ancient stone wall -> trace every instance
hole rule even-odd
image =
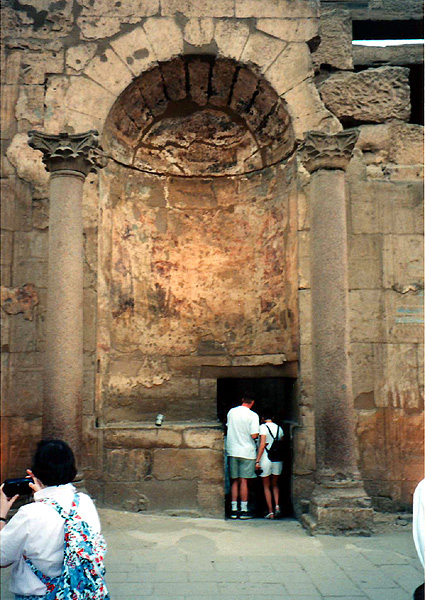
[[[293,437],[293,497],[297,514],[304,510],[312,487],[315,466],[314,399],[311,376],[310,223],[310,177],[293,151],[310,129],[333,133],[354,125],[361,129],[355,153],[347,173],[352,365],[361,473],[376,508],[391,509],[408,506],[423,467],[423,266],[422,127],[410,123],[408,67],[392,53],[384,67],[354,71],[350,19],[377,17],[385,2],[350,3],[350,9],[309,0],[190,0],[72,1],[46,8],[34,0],[25,4],[5,2],[2,7],[2,255],[2,466],[7,476],[22,474],[41,431],[47,276],[48,178],[39,153],[27,145],[27,131],[36,129],[51,133],[99,130],[109,161],[104,173],[88,175],[84,188],[84,450],[88,486],[103,502],[133,510],[177,508],[219,515],[223,499],[222,434],[215,421],[217,368],[299,364],[298,424]],[[400,2],[387,2],[382,18],[418,18],[422,9],[412,0],[400,9]],[[187,422],[158,431],[145,423],[164,410],[175,421]],[[203,111],[184,114],[178,110],[188,94]],[[209,463],[204,475],[194,477],[201,461]],[[265,126],[270,115],[278,115],[269,131]],[[124,485],[129,500],[117,498]],[[161,118],[171,100],[174,108]]]
[[[384,510],[409,507],[414,488],[423,471],[424,447],[423,394],[423,127],[408,123],[410,111],[408,69],[398,66],[405,64],[402,51],[387,57],[389,66],[354,72],[348,47],[351,38],[343,24],[351,17],[348,10],[335,11],[335,6],[324,9],[321,24],[322,43],[313,55],[317,85],[324,103],[346,126],[359,125],[360,136],[347,173],[348,194],[347,217],[348,232],[351,344],[354,401],[357,414],[357,432],[359,444],[359,462],[366,489],[376,508]],[[310,431],[314,424],[314,391],[311,380],[310,279],[309,177],[301,175],[299,201],[299,260],[301,359],[301,419],[306,427],[295,435],[295,487],[301,496],[311,489],[309,469],[314,470],[314,448]],[[334,43],[336,28],[341,32],[338,45]]]

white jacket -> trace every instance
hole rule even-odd
[[[30,569],[26,563],[23,555],[27,556],[42,573],[50,577],[56,577],[61,573],[63,560],[64,532],[64,520],[53,507],[39,501],[44,498],[54,499],[66,512],[70,511],[75,491],[74,486],[70,483],[66,485],[47,487],[34,494],[34,501],[20,508],[17,512],[0,532],[1,558],[1,567],[12,565],[12,571],[10,589],[13,593],[21,595],[46,595],[47,588]],[[81,493],[78,512],[82,519],[88,523],[96,532],[100,532],[100,522],[94,503],[88,495]]]

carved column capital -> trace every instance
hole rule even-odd
[[[333,134],[327,134],[322,132],[310,131],[306,133],[305,140],[301,149],[301,158],[306,169],[311,173],[321,169],[333,170],[336,169],[345,170],[352,157],[353,151],[359,135],[358,129],[350,129]]]
[[[80,134],[70,134],[63,132],[58,135],[46,134],[35,130],[28,132],[30,147],[39,150],[43,153],[43,161],[47,170],[52,173],[56,171],[67,170],[81,172],[86,176],[89,172],[95,172],[96,170],[105,166],[105,162],[99,144],[99,135],[97,131],[93,130]]]

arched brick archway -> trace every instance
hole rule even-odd
[[[131,166],[149,171],[193,176],[242,174],[270,166],[290,156],[295,146],[295,138],[286,103],[262,76],[246,66],[229,59],[188,55],[160,64],[138,77],[117,99],[106,121],[104,133],[104,146],[117,158]]]

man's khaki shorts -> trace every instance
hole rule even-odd
[[[243,478],[247,479],[256,477],[255,472],[255,459],[249,459],[237,457],[229,456],[229,473],[231,479]]]

